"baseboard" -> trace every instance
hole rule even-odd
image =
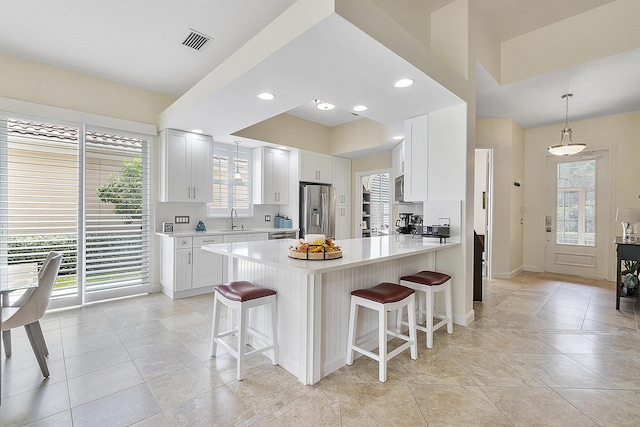
[[[530,272],[541,273],[545,271],[538,266],[525,265],[524,267],[523,265],[523,270],[527,272]]]

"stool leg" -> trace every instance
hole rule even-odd
[[[424,321],[425,313],[426,313],[425,304],[425,293],[421,291],[416,290],[415,295],[416,293],[416,304],[418,308],[418,316],[417,323],[421,325]]]
[[[431,349],[433,345],[433,312],[434,308],[433,293],[430,288],[426,292],[426,327],[427,331],[426,335],[426,344],[427,348]]]
[[[416,320],[415,316],[409,316],[408,320],[409,326],[409,336],[412,343],[410,347],[411,354],[411,358],[416,361],[417,357],[417,337]],[[411,298],[408,305],[408,313],[415,313],[415,292],[413,297]]]
[[[238,340],[238,344],[237,379],[242,381],[244,374],[245,349],[246,347],[247,323],[247,308],[242,307],[238,309],[238,325],[238,332],[237,336]]]
[[[358,306],[355,302],[352,296],[350,306],[350,317],[348,335],[348,340],[346,362],[347,365],[353,365],[353,346],[355,343],[356,323],[358,310]]]
[[[214,296],[213,317],[212,326],[211,349],[211,357],[215,357],[217,349],[217,339],[219,331],[220,317],[220,303],[217,296],[217,292],[214,292]]]
[[[450,335],[453,333],[452,310],[452,293],[451,284],[450,282],[445,291],[445,306],[447,321],[447,331]]]
[[[386,338],[387,332],[387,311],[383,309],[379,311],[379,354],[379,381],[386,382],[387,366],[387,342]]]
[[[276,305],[277,303],[275,297],[270,305],[271,309],[272,327],[273,351],[273,359],[272,361],[273,365],[278,365],[279,361],[279,352],[277,336],[277,316]]]
[[[396,328],[396,332],[400,333],[402,328],[402,327],[403,309],[405,307],[401,307],[401,308],[397,310]],[[409,313],[408,316],[409,318]]]

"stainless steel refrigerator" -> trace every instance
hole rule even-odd
[[[304,237],[305,234],[323,234],[331,239],[335,238],[335,210],[336,198],[335,189],[329,185],[300,183],[300,237]]]

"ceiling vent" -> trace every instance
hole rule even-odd
[[[194,49],[199,51],[205,48],[210,42],[211,38],[207,36],[192,29],[190,29],[188,33],[183,40],[182,44],[186,46]]]

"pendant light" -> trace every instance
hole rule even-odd
[[[241,181],[242,177],[239,170],[239,164],[238,160],[239,158],[239,141],[235,141],[236,145],[236,151],[235,166],[236,166],[234,175],[233,176],[233,180],[236,181]]]
[[[559,156],[566,156],[576,154],[580,152],[586,148],[586,143],[573,143],[572,138],[572,129],[568,127],[568,103],[573,94],[565,94],[560,97],[566,101],[566,105],[565,126],[563,130],[561,130],[561,139],[560,144],[548,147],[548,150],[551,154]],[[569,140],[568,144],[564,144],[564,137],[567,136]]]

